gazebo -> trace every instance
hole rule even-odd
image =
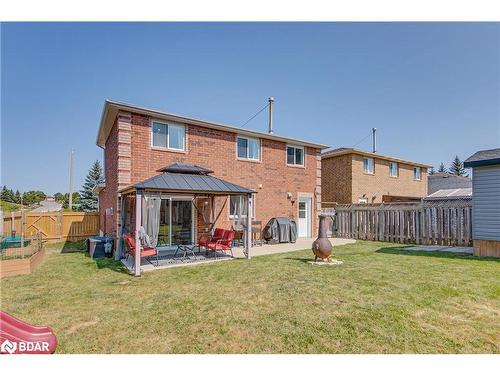
[[[172,249],[182,245],[196,245],[200,233],[213,234],[215,225],[225,206],[229,196],[245,196],[246,207],[238,207],[238,216],[244,230],[244,246],[246,258],[251,258],[252,236],[252,230],[251,215],[244,214],[252,212],[252,195],[256,193],[252,190],[212,176],[213,171],[205,167],[189,164],[175,163],[159,170],[160,174],[130,186],[120,191],[121,200],[119,244],[116,258],[120,258],[125,254],[121,237],[126,232],[135,235],[135,243],[139,245],[145,234],[150,239],[154,248]],[[140,246],[136,246],[134,260],[134,274],[139,277],[141,273],[141,265]],[[224,203],[218,213],[216,207],[216,197],[226,197]]]

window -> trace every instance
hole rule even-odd
[[[374,174],[374,159],[372,158],[363,158],[363,165],[364,173],[373,174]]]
[[[421,168],[419,167],[415,167],[413,168],[414,174],[414,180],[421,180]]]
[[[389,175],[392,177],[398,177],[398,163],[394,162],[390,162],[389,165]]]
[[[164,122],[153,121],[151,126],[152,136],[152,146],[177,150],[185,150],[185,127],[182,125],[178,125],[163,123]]]
[[[260,160],[260,140],[258,139],[249,138],[241,137],[237,137],[237,156],[239,159]]]
[[[247,216],[248,200],[247,196],[230,196],[230,201],[229,210],[230,208],[229,217],[232,219],[242,218],[246,218]],[[252,204],[252,218],[255,218],[255,195],[253,195]]]
[[[289,165],[293,165],[304,166],[304,149],[303,147],[293,146],[287,146],[287,164]]]

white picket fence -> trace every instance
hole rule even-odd
[[[470,201],[457,200],[457,201],[398,204],[366,205],[359,204],[345,205],[338,205],[333,208],[323,209],[321,214],[332,217],[332,225],[331,229],[332,235],[337,237],[403,243],[412,243],[430,245],[461,246],[472,246],[472,205]]]

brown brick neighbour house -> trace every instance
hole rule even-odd
[[[419,199],[427,195],[427,170],[430,165],[413,162],[351,148],[340,148],[322,153],[322,201],[325,207],[336,203],[340,204],[363,203],[375,203],[401,201],[409,201]]]
[[[321,207],[321,152],[326,146],[319,144],[185,117],[132,105],[107,100],[104,106],[96,144],[104,150],[105,186],[99,191],[99,205],[102,231],[116,236],[119,232],[120,192],[134,184],[160,174],[159,170],[173,163],[181,163],[205,167],[214,171],[213,176],[255,191],[254,198],[254,218],[265,225],[269,219],[280,216],[293,217],[299,223],[299,236],[311,236],[316,234],[318,211]],[[224,207],[216,226],[231,227],[232,210],[236,203],[227,197],[216,197],[216,207]],[[192,236],[194,242],[201,222],[200,213],[190,207],[191,201],[186,201],[184,206],[179,209],[191,211],[195,222]],[[307,217],[307,222],[299,222],[298,217]]]

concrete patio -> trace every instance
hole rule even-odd
[[[206,256],[204,251],[198,252],[198,248],[192,253],[175,255],[175,250],[160,250],[158,265],[156,265],[156,257],[152,257],[148,260],[143,258],[141,261],[141,270],[145,272],[161,269],[177,267],[189,266],[231,260],[238,258],[246,258],[242,247],[233,247],[234,259],[227,253],[218,252],[217,259],[211,251]],[[299,250],[310,249],[315,238],[298,238],[295,243],[267,244],[260,246],[253,246],[251,252],[251,257],[273,254],[291,252]],[[351,239],[330,238],[331,245],[336,246],[357,242]],[[133,268],[133,257],[126,259],[122,259],[122,262],[131,272]]]

